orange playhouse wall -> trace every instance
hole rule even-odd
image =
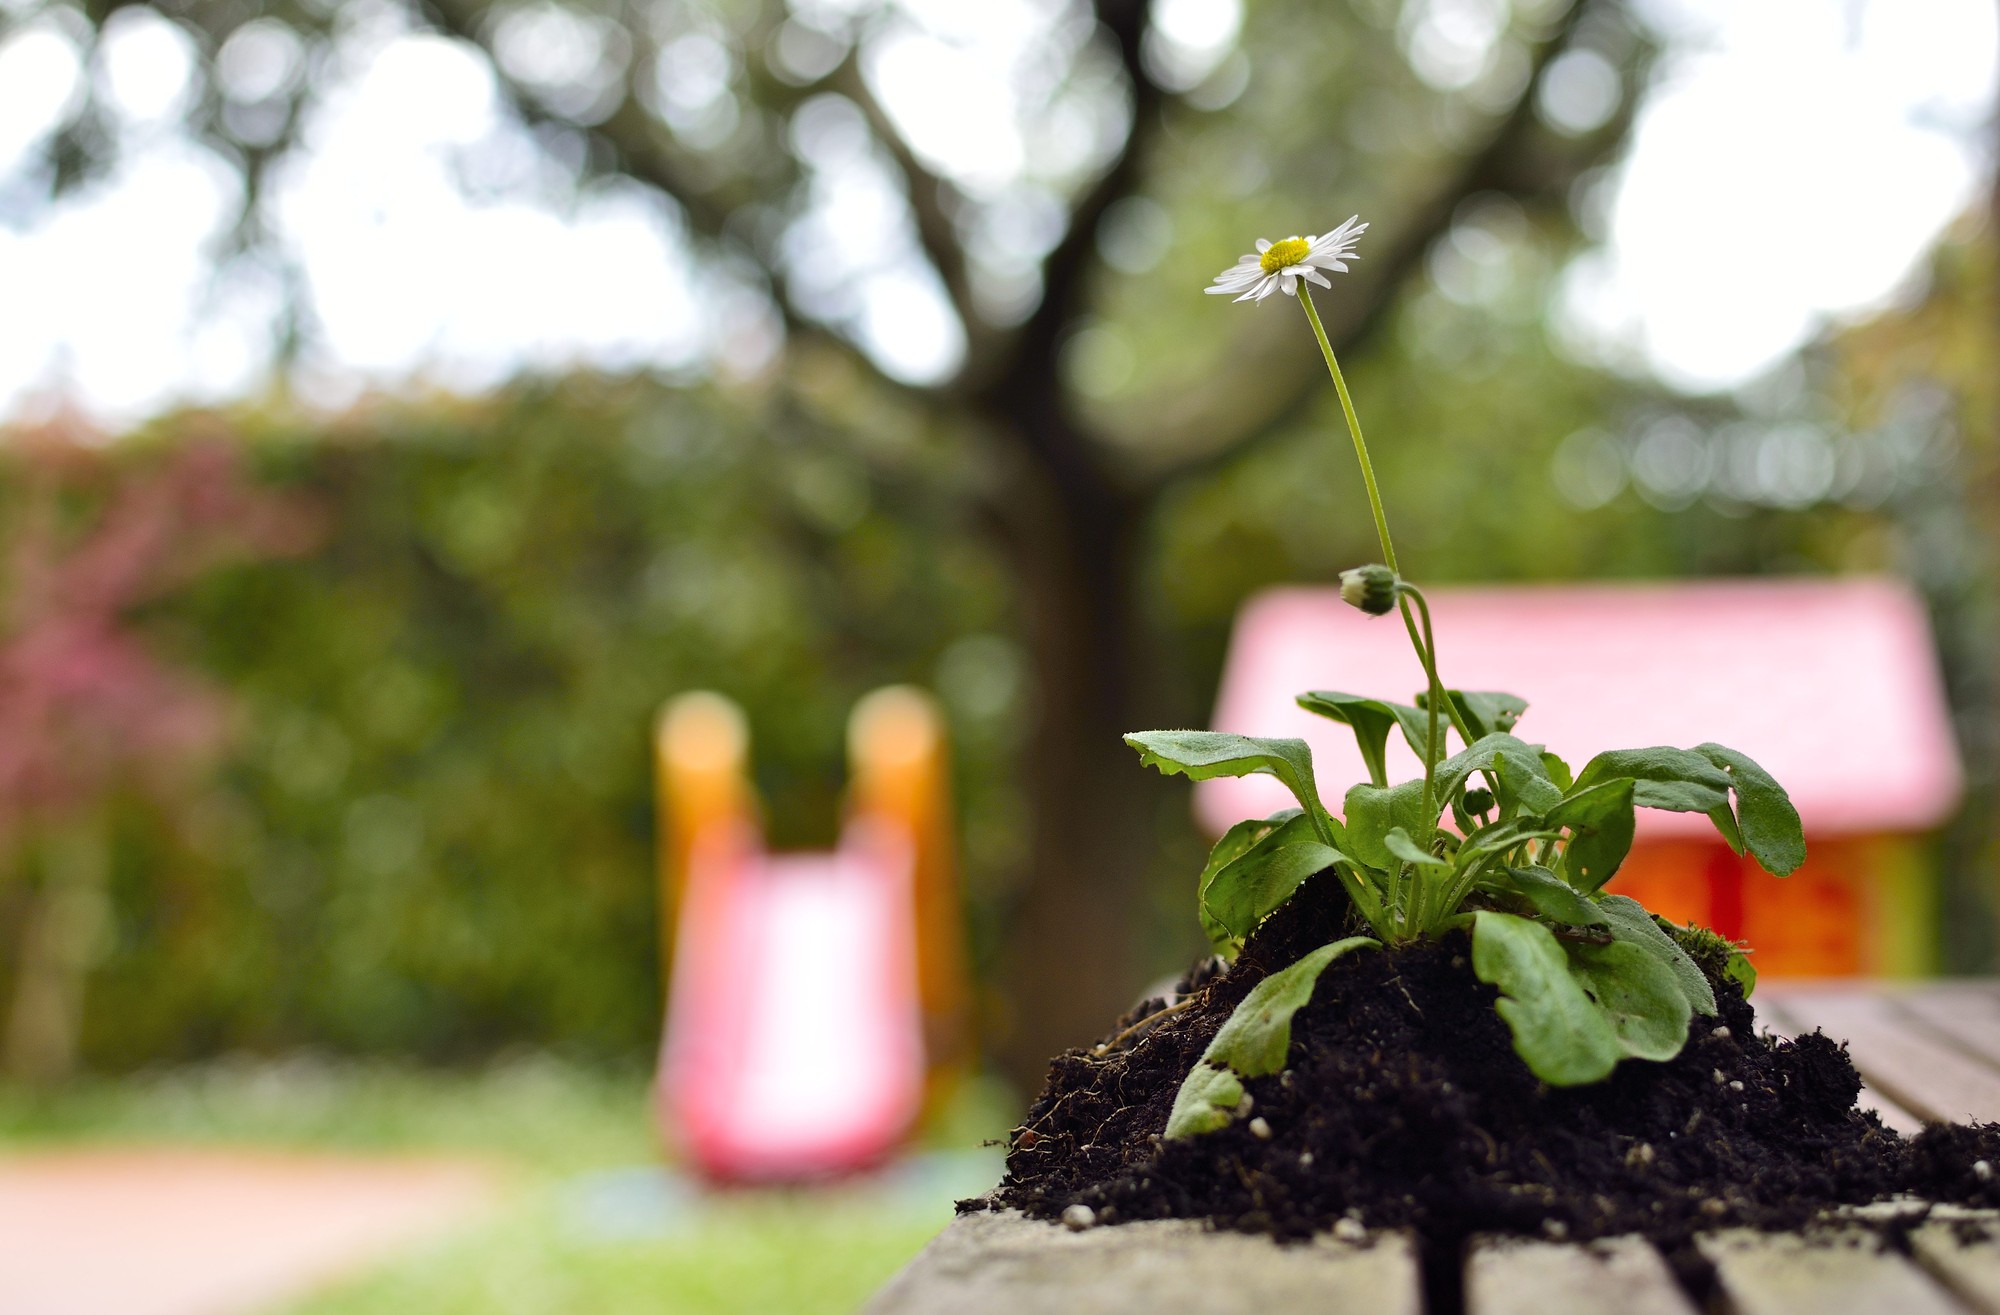
[[[1774,878],[1718,842],[1642,842],[1635,847],[1607,889],[1633,897],[1672,922],[1698,922],[1752,948],[1752,962],[1761,977],[1920,976],[1935,972],[1935,878],[1919,839],[1903,835],[1809,840],[1808,862],[1787,879]]]

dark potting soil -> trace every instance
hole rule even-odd
[[[1721,1016],[1695,1019],[1686,1049],[1669,1063],[1625,1060],[1603,1084],[1560,1090],[1539,1083],[1514,1052],[1491,989],[1474,976],[1464,935],[1391,953],[1364,950],[1337,959],[1321,976],[1311,1002],[1295,1015],[1289,1068],[1245,1083],[1253,1111],[1219,1132],[1168,1142],[1161,1137],[1179,1085],[1224,1020],[1259,979],[1341,934],[1347,904],[1337,885],[1318,877],[1261,927],[1226,973],[1206,963],[1180,984],[1187,1007],[1144,1025],[1166,1002],[1151,999],[1121,1021],[1101,1046],[1071,1051],[1054,1060],[1046,1086],[1009,1146],[1007,1174],[996,1193],[961,1208],[998,1204],[1050,1219],[1081,1203],[1103,1224],[1176,1216],[1297,1240],[1351,1219],[1367,1226],[1414,1230],[1429,1257],[1449,1253],[1478,1232],[1580,1238],[1629,1233],[1646,1235],[1687,1266],[1694,1233],[1727,1225],[1799,1229],[1833,1208],[1907,1192],[1931,1201],[2000,1207],[2000,1176],[1974,1164],[2000,1165],[2000,1125],[1941,1125],[1906,1140],[1854,1106],[1861,1082],[1840,1043],[1817,1033],[1782,1042],[1758,1033],[1741,990],[1711,972]]]

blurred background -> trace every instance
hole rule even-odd
[[[741,706],[771,844],[824,849],[841,831],[848,710],[891,682],[933,690],[946,722],[980,1066],[930,1136],[960,1146],[1003,1132],[1054,1051],[1086,1040],[1203,945],[1186,897],[1205,848],[1184,787],[1138,769],[1121,731],[1207,723],[1238,605],[1270,584],[1322,582],[1378,554],[1333,394],[1293,306],[1229,307],[1199,290],[1255,240],[1368,219],[1360,260],[1319,302],[1362,411],[1412,575],[1426,583],[1885,573],[1908,580],[1928,610],[1966,775],[1964,808],[1934,836],[1937,963],[1959,973],[1995,965],[1994,527],[2000,518],[1994,91],[2000,27],[1987,0],[625,0],[103,4],[0,0],[0,1033],[0,1127],[10,1144],[167,1138],[476,1152],[547,1188],[446,1252],[326,1298],[338,1309],[660,1309],[846,1309],[937,1226],[951,1191],[872,1197],[829,1213],[886,1219],[862,1246],[811,1207],[732,1197],[723,1226],[650,1199],[609,1242],[573,1219],[578,1181],[652,1156],[643,1095],[662,1027],[652,724],[664,700],[699,687]],[[785,1283],[783,1254],[849,1259],[847,1284]]]

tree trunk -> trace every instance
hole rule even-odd
[[[1030,1093],[1040,1085],[1052,1055],[1101,1035],[1144,986],[1138,940],[1159,783],[1122,742],[1122,734],[1149,727],[1144,631],[1135,589],[1144,506],[1111,487],[1094,469],[1051,457],[1047,434],[1007,446],[1029,457],[1016,465],[997,513],[999,537],[1017,583],[1033,679],[1033,724],[1022,772],[1032,830],[1028,875],[1016,907],[1001,974],[1013,1013],[998,1030],[996,1050],[1006,1073]],[[1054,448],[1074,452],[1082,437],[1071,431]]]

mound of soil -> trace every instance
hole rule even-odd
[[[1336,959],[1294,1021],[1290,1068],[1245,1084],[1255,1107],[1224,1130],[1170,1143],[1161,1136],[1179,1085],[1224,1020],[1258,980],[1341,934],[1347,902],[1336,884],[1319,877],[1262,926],[1226,973],[1211,962],[1192,971],[1179,988],[1187,1006],[1147,1024],[1168,1002],[1147,1000],[1098,1046],[1062,1054],[1009,1150],[1007,1174],[996,1194],[964,1208],[997,1203],[1050,1219],[1081,1203],[1102,1223],[1180,1216],[1293,1240],[1351,1221],[1415,1231],[1428,1254],[1449,1254],[1476,1232],[1579,1238],[1638,1232],[1685,1259],[1693,1233],[1726,1225],[1797,1229],[1831,1208],[1908,1192],[1933,1201],[2000,1206],[2000,1155],[2000,1125],[1936,1126],[1906,1140],[1854,1106],[1861,1082],[1841,1045],[1817,1033],[1782,1042],[1758,1034],[1740,989],[1711,973],[1721,1016],[1696,1019],[1685,1051],[1668,1063],[1625,1060],[1603,1084],[1559,1090],[1539,1083],[1513,1051],[1509,1032],[1492,1007],[1496,992],[1473,976],[1467,937]]]

